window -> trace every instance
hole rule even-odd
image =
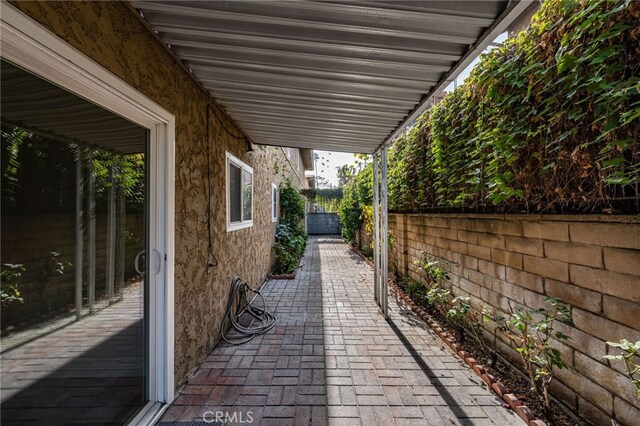
[[[278,189],[276,185],[272,183],[272,210],[271,208],[272,214],[272,222],[276,222],[278,219]]]
[[[227,153],[226,181],[227,193],[227,231],[231,231],[249,227],[253,225],[252,209],[253,205],[252,201],[253,187],[253,169],[232,155]]]

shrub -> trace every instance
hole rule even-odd
[[[299,192],[292,186],[290,180],[280,186],[280,223],[277,227],[274,248],[276,260],[274,269],[274,273],[279,274],[288,274],[293,272],[299,265],[299,260],[302,256],[306,247],[307,237],[304,230],[305,204],[303,199]]]
[[[355,244],[357,233],[363,223],[364,218],[363,214],[365,206],[371,206],[373,202],[373,165],[370,163],[355,177],[343,188],[343,198],[340,204],[339,212],[338,212],[342,226],[342,233],[346,240],[351,244]]]
[[[307,239],[303,229],[298,228],[285,223],[278,226],[276,233],[276,241],[274,245],[276,260],[274,272],[277,274],[290,274],[299,266],[299,260],[302,256],[306,247]]]

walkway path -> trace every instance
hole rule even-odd
[[[230,424],[251,420],[253,424],[272,425],[359,425],[512,425],[523,424],[515,414],[503,408],[500,399],[494,396],[468,367],[458,359],[422,321],[391,295],[389,301],[391,322],[385,321],[372,298],[373,272],[341,239],[326,237],[310,238],[302,269],[294,280],[272,280],[262,289],[267,302],[267,309],[276,314],[279,322],[275,329],[245,345],[235,347],[224,343],[218,344],[161,419],[161,423],[186,422],[203,422],[203,414],[209,420],[226,420]],[[413,356],[408,346],[414,348]]]

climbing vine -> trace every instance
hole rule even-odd
[[[310,204],[315,205],[323,212],[337,213],[343,195],[343,191],[341,187],[337,188],[315,188],[303,189],[301,192],[307,199]]]
[[[391,210],[422,211],[437,208],[535,213],[598,212],[603,213],[638,212],[640,203],[640,13],[640,3],[632,1],[550,0],[543,2],[527,30],[507,40],[499,47],[483,55],[466,82],[422,115],[410,130],[396,140],[389,154],[389,206]],[[347,239],[351,237],[350,222],[356,223],[362,209],[357,203],[371,202],[356,195],[371,187],[371,171],[364,170],[345,187],[344,226]]]

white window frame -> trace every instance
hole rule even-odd
[[[277,185],[274,183],[272,184],[271,203],[271,216],[272,222],[276,222],[278,221],[279,211],[279,193]],[[274,193],[275,195],[275,202],[274,199]]]
[[[226,196],[226,214],[227,232],[248,228],[253,226],[254,214],[254,187],[255,183],[254,178],[253,168],[248,165],[230,153],[226,152],[225,170],[226,182],[226,186],[225,190]],[[246,221],[241,218],[245,215],[243,210],[240,214],[241,220],[238,222],[231,222],[230,199],[230,184],[229,167],[230,163],[244,171],[248,172],[252,175],[251,194],[251,220]],[[244,204],[241,197],[241,209],[243,209]],[[241,175],[241,186],[242,184],[242,173]]]
[[[149,286],[149,322],[148,402],[128,424],[152,424],[174,398],[174,272],[175,116],[20,11],[10,4],[3,2],[0,20],[0,37],[2,41],[2,58],[74,94],[135,123],[149,130],[150,137],[149,160],[149,211],[149,248],[153,255],[149,256],[149,269],[154,274],[148,274]]]

